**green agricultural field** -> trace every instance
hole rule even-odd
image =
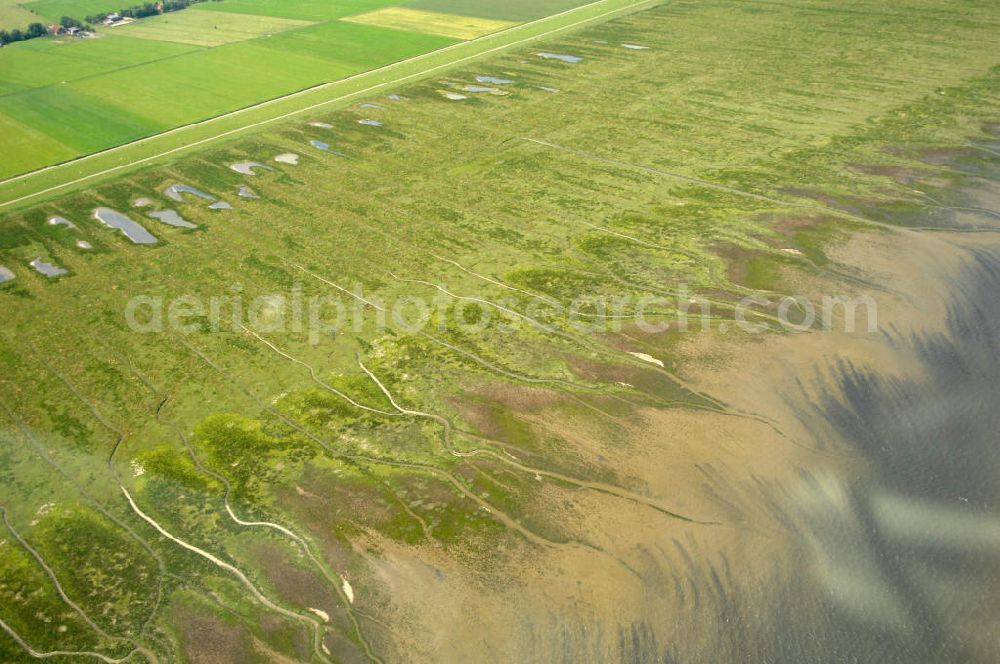
[[[135,139],[162,129],[166,126],[140,114],[131,113],[97,96],[80,93],[72,85],[44,87],[4,98],[2,110],[3,115],[26,126],[37,130],[82,154],[99,150],[113,144]]]
[[[272,16],[313,21],[326,21],[367,12],[383,7],[404,4],[396,0],[223,0],[202,6],[207,10],[246,14]]]
[[[112,12],[136,4],[126,0],[35,0],[25,3],[26,8],[39,15],[43,16],[51,22],[58,22],[62,16],[69,16],[81,21],[88,16]]]
[[[310,25],[307,21],[261,16],[244,15],[207,11],[180,11],[147,18],[130,24],[114,28],[114,32],[125,36],[210,47],[267,36]]]
[[[28,652],[153,662],[742,662],[758,653],[761,661],[866,661],[865,651],[893,664],[928,660],[908,629],[878,632],[829,608],[827,595],[795,596],[823,565],[805,554],[795,489],[832,486],[825,472],[864,476],[867,455],[842,447],[831,424],[806,437],[802,411],[783,405],[796,381],[770,386],[767,371],[797,362],[797,339],[780,325],[778,298],[794,293],[887,292],[857,264],[893,262],[893,249],[929,236],[926,254],[937,258],[952,235],[984,252],[989,232],[966,236],[956,210],[979,209],[976,224],[995,224],[985,200],[970,192],[1000,177],[1000,6],[937,0],[747,2],[675,0],[513,47],[357,85],[386,87],[272,122],[207,142],[0,214],[0,265],[15,275],[0,290],[0,661],[27,661]],[[299,19],[320,23],[273,36],[202,49],[3,97],[0,136],[37,124],[49,159],[166,127],[454,43],[431,36],[318,19],[321,3],[303,3]],[[942,644],[941,661],[989,662],[996,653],[989,622]],[[93,217],[99,207],[116,209],[158,240],[142,247]],[[843,355],[816,341],[837,375],[880,340],[863,337]],[[675,322],[692,300],[707,304],[702,328],[686,334]],[[766,334],[729,333],[745,297],[756,298],[744,314]],[[905,334],[894,330],[879,360],[902,375],[893,348]],[[29,267],[39,257],[68,270],[51,279]],[[153,211],[173,210],[194,228],[155,221]],[[167,194],[177,183],[193,186],[211,198]],[[641,302],[652,321],[669,324],[653,333],[639,324]],[[220,2],[268,11],[274,2]],[[855,500],[833,484],[831,504]],[[127,165],[137,152],[102,156]],[[822,372],[807,362],[800,383]],[[893,372],[887,394],[905,385]],[[78,228],[48,224],[57,215]]]
[[[0,53],[0,85],[8,86],[11,93],[62,84],[116,70],[131,68],[145,63],[168,59],[196,50],[190,46],[125,38],[116,34],[96,40],[68,40],[37,39],[9,46]]]
[[[73,83],[68,87],[89,97],[98,98],[120,108],[127,108],[166,127],[214,116],[270,98],[370,69],[375,65],[419,54],[452,42],[420,35],[404,36],[398,40],[388,39],[396,35],[388,31],[355,29],[351,26],[334,24],[306,30],[301,45],[295,37],[232,44],[137,68],[128,69]],[[315,50],[302,46],[317,34],[326,37],[344,35],[344,42],[326,41]],[[360,50],[343,50],[363,37],[369,37]]]
[[[40,16],[23,7],[24,3],[19,0],[0,0],[0,29],[4,29],[9,30],[15,28],[23,29],[31,23],[42,20]]]
[[[484,30],[445,31],[421,24],[366,25],[338,20],[386,7],[389,2],[312,2],[308,0],[273,2],[228,1],[196,4],[187,9],[101,30],[97,39],[47,38],[16,44],[0,52],[0,114],[45,135],[45,141],[59,143],[81,156],[184,125],[192,124],[295,92],[426,54],[480,35]],[[54,164],[51,150],[31,150],[30,143],[18,142],[16,158],[0,161],[0,179]],[[70,3],[42,0],[33,9],[48,16],[69,15],[79,17],[118,7],[82,2]],[[487,33],[513,24],[467,18],[457,20],[487,24]]]
[[[30,126],[17,122],[10,117],[0,114],[0,131],[4,137],[4,161],[8,168],[14,172],[30,168],[40,160],[52,163],[56,163],[70,159],[79,153],[73,148],[62,143],[58,140]]]
[[[342,19],[350,22],[400,30],[432,34],[463,40],[470,40],[507,29],[516,25],[510,22],[418,10],[407,7],[390,7]]]
[[[337,21],[297,30],[293,33],[278,35],[255,44],[272,51],[278,58],[290,53],[334,63],[352,66],[352,73],[370,69],[373,63],[392,63],[402,61],[420,54],[435,51],[456,43],[454,39],[434,35],[392,30]]]
[[[411,8],[436,12],[473,16],[502,21],[526,21],[568,10],[587,4],[592,0],[509,0],[487,3],[480,0],[413,0],[406,5]]]

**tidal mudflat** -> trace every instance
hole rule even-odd
[[[349,161],[314,151],[307,116],[272,124],[1,218],[0,264],[18,267],[19,279],[1,288],[0,381],[0,499],[12,528],[0,523],[0,619],[37,652],[98,652],[113,660],[128,657],[135,644],[104,638],[64,601],[15,531],[67,582],[66,592],[105,632],[132,637],[160,661],[531,662],[701,664],[869,662],[995,664],[1000,597],[997,564],[996,369],[1000,111],[1000,7],[987,3],[753,3],[675,1],[459,65],[447,77],[401,83],[390,131],[359,127],[356,99],[323,111]],[[185,196],[201,233],[174,232],[154,250],[125,243],[85,219],[95,205],[128,211],[131,195],[184,181],[241,201],[232,213],[208,214],[206,202]],[[484,72],[517,80],[516,94],[447,99]],[[100,250],[84,255],[71,247],[77,236],[43,224],[55,212],[78,221]],[[63,279],[37,278],[26,264],[37,255],[73,268]],[[249,154],[277,171],[253,180],[227,167]],[[0,661],[24,661],[24,645],[2,632]],[[271,161],[297,145],[306,150],[297,169]],[[259,183],[260,201],[236,199],[238,185]],[[538,58],[537,51],[585,58],[574,64]]]
[[[761,591],[774,602],[770,608],[743,606],[729,593],[718,610],[737,610],[754,629],[743,637],[740,650],[765,648],[768,653],[790,652],[801,662],[825,662],[830,651],[861,662],[877,650],[882,662],[945,661],[989,662],[997,644],[989,627],[997,618],[1000,579],[989,563],[1000,554],[1000,475],[994,462],[993,435],[1000,423],[994,403],[1000,364],[994,342],[1000,331],[1000,309],[993,294],[1000,285],[1000,243],[997,236],[899,233],[858,235],[836,253],[838,264],[859,276],[878,276],[884,287],[864,291],[879,303],[880,331],[876,334],[831,333],[769,340],[758,357],[782,357],[781,365],[766,366],[739,345],[690,345],[697,357],[709,351],[728,369],[703,372],[697,384],[726,398],[732,405],[771,417],[790,440],[812,451],[799,455],[796,474],[759,489],[758,497],[732,503],[746,510],[757,500],[767,501],[792,546]],[[719,652],[708,646],[701,652],[706,661]],[[956,600],[964,606],[959,616],[951,612]]]

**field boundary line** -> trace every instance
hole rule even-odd
[[[665,0],[640,0],[576,22],[479,52],[388,81],[384,81],[365,88],[245,125],[146,157],[96,172],[0,203],[0,209],[120,171],[153,161],[246,131],[277,122],[329,105],[367,94],[378,89],[425,77],[435,72],[566,31],[622,13],[640,10],[663,4]],[[595,2],[472,40],[455,44],[378,68],[295,92],[251,106],[173,129],[59,164],[49,166],[0,181],[0,187],[30,179],[51,171],[78,165],[100,157],[104,157],[182,132],[262,109],[266,107],[367,77],[373,77],[388,70],[438,56],[450,50],[475,44],[594,7],[611,0],[596,0]]]

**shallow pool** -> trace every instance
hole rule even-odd
[[[144,227],[125,215],[112,209],[104,207],[99,207],[94,212],[94,217],[104,225],[114,229],[120,230],[128,239],[137,244],[150,245],[158,242],[157,238],[147,231]]]

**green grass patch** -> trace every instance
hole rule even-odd
[[[39,39],[20,43],[0,49],[0,95],[15,91],[43,87],[92,76],[153,61],[172,57],[194,50],[191,46],[138,40],[116,35],[90,40],[67,40]]]
[[[10,30],[16,28],[23,29],[32,23],[42,21],[40,16],[23,7],[19,0],[0,0],[0,29]]]
[[[3,112],[23,125],[35,128],[63,144],[71,147],[79,153],[95,151],[137,138],[163,128],[163,124],[128,111],[124,107],[102,101],[99,95],[89,95],[76,91],[70,86],[42,88],[6,98],[3,103]]]
[[[379,65],[362,66],[288,53],[278,59],[262,45],[267,39],[220,46],[205,52],[184,54],[174,59],[125,69],[69,84],[78,90],[173,127],[193,123],[322,83],[333,82]],[[444,52],[433,51],[418,60],[399,62],[391,71],[374,71],[364,77],[358,77],[271,104],[247,109],[244,113],[177,131],[127,148],[127,158],[116,154],[98,155],[65,167],[74,172],[73,179],[114,166],[119,167],[149,154],[159,155],[164,144],[173,148],[263,119],[270,119],[312,104],[329,102],[378,84],[395,87],[400,80],[409,80],[461,58],[471,56],[562,27],[600,20],[611,11],[628,10],[637,0],[606,0],[605,4],[574,14],[523,26]],[[50,186],[52,181],[65,185],[67,173],[61,167],[26,179],[0,184],[4,201],[19,197],[27,190],[34,192]],[[371,45],[372,52],[382,50],[382,45]],[[343,57],[349,60],[356,56],[347,51]],[[0,170],[0,177],[17,173]],[[369,7],[353,5],[353,11]],[[212,3],[213,10],[225,3]]]
[[[408,3],[407,7],[415,9],[514,22],[533,20],[588,4],[594,0],[506,0],[499,2],[492,0],[416,0]]]
[[[274,50],[254,42],[245,42],[192,53],[168,62],[152,63],[145,67],[120,71],[73,84],[82,93],[104,99],[169,126],[201,120],[326,81],[336,79],[356,72],[357,68],[299,54],[285,53],[276,58]]]
[[[224,0],[220,2],[212,2],[209,6],[210,10],[238,14],[251,14],[317,21],[331,20],[387,6],[398,5],[400,0],[232,0]]]
[[[302,29],[259,42],[262,47],[283,52],[303,55],[357,67],[372,68],[425,53],[445,47],[458,41],[448,38],[343,22],[333,22]]]
[[[78,151],[41,131],[31,126],[31,120],[27,125],[3,113],[4,108],[0,113],[0,135],[4,136],[3,158],[0,162],[0,177],[30,170],[52,163],[66,160],[78,155]]]
[[[248,40],[310,25],[308,21],[274,17],[236,14],[211,11],[178,11],[147,18],[114,29],[116,34],[144,39],[180,43],[206,47],[218,46],[223,44]]]
[[[81,21],[88,16],[120,10],[135,3],[128,0],[37,0],[33,2],[25,3],[25,8],[42,16],[53,22],[57,22],[63,16],[69,16]]]

